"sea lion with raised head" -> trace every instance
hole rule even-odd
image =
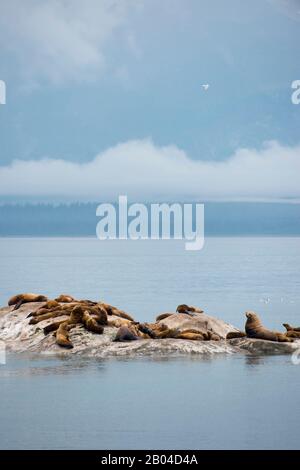
[[[22,293],[24,294],[19,294],[14,296],[9,299],[8,304],[10,306],[14,305],[14,309],[12,310],[16,310],[19,309],[21,305],[25,303],[36,302],[47,302],[48,300],[47,296],[31,293]]]
[[[286,334],[266,329],[261,322],[257,314],[253,312],[246,312],[246,316],[247,318],[245,328],[246,333],[249,338],[261,339],[270,341],[285,342],[291,342],[294,340],[286,336]]]
[[[84,311],[81,305],[76,305],[72,310],[70,315],[69,322],[71,324],[77,324],[82,323],[82,320]]]

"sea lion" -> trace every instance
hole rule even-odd
[[[86,309],[91,315],[95,315],[97,322],[102,325],[107,325],[108,320],[107,317],[107,313],[105,309],[100,305],[96,304],[96,305],[90,307]]]
[[[181,304],[177,306],[176,311],[178,313],[184,313],[188,314],[192,312],[195,313],[201,313],[205,312],[201,309],[197,307],[191,306],[186,305],[188,304]]]
[[[293,331],[300,332],[300,327],[295,327],[288,325],[290,324],[284,323],[283,324],[283,325],[286,329],[288,331]]]
[[[171,337],[175,337],[179,330],[175,329],[171,329],[166,325],[162,323],[145,323],[144,325],[150,330],[154,338],[152,339],[161,339]]]
[[[135,334],[133,333],[131,329],[126,326],[121,326],[118,330],[116,335],[113,341],[115,342],[132,341],[138,340],[140,338]]]
[[[22,304],[32,302],[47,302],[48,300],[47,296],[31,293],[22,293],[24,294],[19,294],[14,296],[9,299],[8,304],[10,306],[14,305],[14,309],[12,310],[17,310]]]
[[[246,333],[245,333],[241,331],[231,331],[233,332],[229,332],[226,336],[227,341],[228,340],[230,339],[246,337],[247,336]]]
[[[205,340],[203,334],[199,331],[195,329],[187,329],[183,331],[176,328],[168,328],[166,324],[160,323],[156,323],[154,324],[145,324],[148,330],[150,330],[152,334],[151,337],[154,339],[163,339],[167,338],[180,339],[201,340]]]
[[[49,310],[51,310],[55,308],[60,308],[60,303],[55,300],[48,300],[44,306],[42,307]]]
[[[93,301],[86,299],[82,300],[79,300],[78,303],[81,303],[88,306],[95,306],[100,302]]]
[[[72,296],[64,294],[59,295],[58,297],[54,299],[56,302],[63,303],[67,303],[75,301],[75,300]]]
[[[294,330],[289,330],[288,332],[287,330],[286,336],[290,338],[300,338],[300,331]]]
[[[118,316],[125,319],[132,321],[134,321],[134,318],[130,315],[122,310],[118,309],[118,308],[108,304],[102,303],[97,304],[99,305],[105,309],[107,313],[107,315],[113,315]]]
[[[45,335],[50,334],[48,333],[53,332],[57,330],[61,324],[67,321],[66,317],[65,319],[54,322],[50,324],[43,328],[43,331]]]
[[[148,327],[148,325],[144,323],[140,323],[136,322],[135,324],[139,332],[143,334],[147,338],[156,339],[156,335],[152,329]]]
[[[253,312],[246,312],[247,321],[246,322],[245,329],[247,337],[272,341],[283,342],[291,342],[294,340],[288,337],[284,334],[279,332],[269,330],[264,327],[259,318],[258,315]]]
[[[123,326],[129,327],[130,326],[132,322],[123,318],[117,317],[119,318],[108,319],[107,321],[107,325],[111,327],[114,327],[119,328]]]
[[[70,324],[75,324],[82,323],[82,320],[84,311],[81,305],[76,305],[72,310],[69,321]]]
[[[216,333],[212,331],[208,330],[206,334],[204,334],[204,336],[205,340],[210,341],[220,341],[221,339],[221,337]]]
[[[192,340],[203,341],[204,339],[203,335],[200,332],[196,333],[197,332],[182,331],[175,336],[176,339],[181,339]]]
[[[172,313],[163,313],[161,314],[156,317],[156,321],[158,322],[164,319],[169,317],[170,316],[174,314]]]
[[[86,329],[89,331],[100,334],[103,334],[104,329],[102,325],[100,325],[97,321],[88,311],[84,311],[82,318],[82,321]]]
[[[70,325],[68,321],[64,321],[66,322],[61,323],[58,328],[56,334],[56,343],[60,346],[70,349],[74,347],[70,340],[69,339],[69,331],[73,325]]]
[[[36,316],[33,316],[29,322],[30,325],[33,325],[45,320],[52,318],[55,318],[66,314],[65,313],[63,310],[57,310],[53,312],[50,312]]]

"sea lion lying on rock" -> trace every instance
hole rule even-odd
[[[176,329],[182,332],[189,330],[196,330],[198,335],[199,333],[202,335],[204,340],[213,340],[220,339],[224,339],[229,331],[234,331],[235,329],[233,326],[223,321],[205,314],[197,315],[192,315],[192,316],[180,313],[176,313],[165,318],[156,323],[162,323],[172,330]],[[213,336],[215,334],[218,336]]]
[[[246,316],[247,318],[245,328],[246,333],[247,337],[272,341],[283,342],[292,342],[294,339],[287,337],[286,334],[266,329],[261,322],[257,314],[253,312],[246,312]]]
[[[69,324],[69,321],[63,321],[59,326],[56,333],[56,343],[60,346],[70,349],[73,348],[73,345],[69,338],[69,330],[75,326],[75,324]]]
[[[56,343],[60,346],[69,348],[74,347],[69,338],[69,330],[79,324],[82,324],[85,328],[87,330],[98,334],[102,334],[104,330],[103,325],[106,318],[106,312],[103,311],[103,309],[98,309],[98,315],[96,314],[92,315],[89,311],[84,309],[83,305],[77,304],[73,309],[68,320],[61,322],[57,322],[55,326],[58,326],[56,333]],[[53,331],[50,327],[46,331],[48,332]],[[44,331],[45,334],[45,328]]]
[[[170,316],[175,314],[173,313],[161,313],[163,314],[159,314],[156,318],[156,320],[157,322],[164,319],[169,317]]]
[[[283,324],[283,325],[286,329],[288,331],[293,331],[300,332],[300,327],[295,327],[288,325],[290,324],[284,323]]]
[[[155,340],[167,338],[179,339],[200,340],[204,340],[203,335],[199,331],[193,330],[180,331],[176,329],[171,330],[166,326],[162,324],[160,325],[155,324],[151,325],[145,324],[131,324],[128,326],[121,326],[118,331],[116,337],[114,341],[129,341],[141,339],[155,339]]]
[[[72,296],[64,294],[62,294],[53,300],[57,301],[55,302],[63,303],[67,303],[75,301],[75,300]]]
[[[8,304],[10,306],[14,305],[14,309],[12,310],[17,310],[22,304],[32,302],[41,302],[48,301],[48,299],[46,296],[32,293],[22,293],[24,294],[19,294],[14,296],[9,299]]]
[[[226,336],[226,340],[237,338],[247,337],[245,336],[247,336],[245,332],[239,331],[231,331],[233,332],[229,332]]]
[[[201,313],[205,312],[201,309],[197,307],[191,306],[186,305],[188,304],[181,304],[177,306],[176,311],[178,313],[183,313],[190,314],[191,312],[194,313]]]
[[[126,326],[121,326],[118,330],[115,337],[113,341],[116,342],[134,341],[139,339],[139,336],[134,333],[131,328],[130,328]]]
[[[84,311],[82,318],[83,325],[84,325],[87,330],[95,333],[102,334],[104,330],[103,326],[98,322],[98,317],[97,319],[91,315],[88,311]]]
[[[286,335],[289,337],[294,338],[300,338],[300,327],[293,327],[286,323],[283,324],[287,331]]]
[[[102,302],[98,304],[106,311],[107,315],[113,316],[112,315],[121,317],[130,321],[134,321],[134,318],[130,315],[122,310],[118,309],[118,308],[108,304]]]

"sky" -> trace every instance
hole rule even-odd
[[[178,0],[45,0],[0,0],[0,79],[6,82],[6,105],[0,105],[0,196],[2,200],[95,200],[114,199],[120,194],[128,194],[132,199],[265,200],[283,200],[294,201],[300,199],[300,106],[292,103],[292,82],[300,79],[300,0]]]

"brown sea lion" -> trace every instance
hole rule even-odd
[[[300,327],[295,327],[288,325],[290,324],[284,323],[283,324],[283,325],[286,329],[288,331],[293,331],[300,332]]]
[[[281,333],[274,331],[269,330],[264,327],[259,318],[258,315],[253,312],[246,312],[247,321],[246,322],[245,329],[247,337],[272,341],[283,342],[291,342],[294,340],[286,336],[286,334]]]
[[[134,325],[137,330],[139,335],[142,334],[144,338],[150,338],[154,339],[156,338],[156,334],[154,332],[147,324],[143,323],[135,322]]]
[[[19,294],[14,296],[9,299],[8,304],[10,306],[14,305],[14,309],[12,310],[17,310],[22,304],[32,302],[47,302],[48,300],[47,296],[31,293],[22,293],[24,294]]]
[[[221,339],[221,337],[216,333],[212,331],[208,330],[206,334],[204,334],[205,339],[208,341],[220,341]]]
[[[93,301],[86,299],[82,300],[80,300],[77,302],[85,305],[88,306],[95,306],[100,302]]]
[[[82,323],[82,320],[84,311],[81,305],[76,305],[75,308],[74,306],[70,315],[69,323],[71,324],[75,324]]]
[[[70,325],[68,321],[64,321],[66,322],[61,323],[58,328],[56,334],[56,343],[60,346],[71,349],[72,347],[73,349],[73,345],[69,338],[69,331],[73,325]]]
[[[107,321],[107,325],[111,327],[119,328],[123,326],[130,326],[132,322],[123,318],[117,317],[119,318],[109,318]]]
[[[126,326],[121,326],[118,330],[116,336],[113,341],[118,342],[130,341],[134,341],[139,339],[139,336],[138,336],[132,332],[132,330]]]
[[[50,334],[48,333],[53,332],[57,330],[61,324],[66,322],[67,321],[66,317],[65,319],[54,322],[50,324],[43,328],[43,331],[45,335]]]
[[[125,319],[132,321],[134,321],[134,318],[130,315],[122,310],[118,309],[118,308],[108,304],[102,302],[97,305],[99,305],[105,309],[107,313],[107,315],[113,315],[118,316]]]
[[[174,337],[178,332],[178,330],[174,329],[169,329],[166,324],[160,323],[145,323],[144,325],[149,329],[154,337],[154,339],[161,339],[170,337]]]
[[[107,325],[108,319],[106,310],[100,305],[96,304],[96,305],[90,307],[86,309],[91,315],[95,315],[97,322],[102,325]]]
[[[289,330],[288,332],[287,330],[286,336],[290,338],[300,338],[300,331],[294,330]]]
[[[64,294],[59,295],[58,297],[54,299],[56,302],[63,303],[67,303],[75,301],[75,300],[72,296]]]
[[[54,312],[48,311],[48,313],[45,313],[37,316],[33,316],[29,322],[30,325],[33,325],[45,320],[52,318],[55,318],[66,314],[65,313],[63,310],[55,310]]]
[[[97,321],[88,311],[84,311],[82,318],[82,321],[86,329],[89,331],[100,334],[103,334],[104,329],[102,325],[100,325]]]
[[[43,308],[50,310],[50,309],[59,308],[60,306],[59,302],[58,302],[55,300],[51,300],[47,301],[45,305],[44,304]]]
[[[178,313],[186,313],[188,314],[192,312],[195,313],[201,313],[205,312],[201,309],[197,307],[191,306],[186,305],[188,304],[181,304],[177,306],[176,311]]]
[[[203,341],[204,339],[203,335],[200,332],[196,333],[197,332],[182,331],[175,336],[176,339],[183,339],[190,340]]]
[[[156,320],[157,322],[164,319],[169,317],[170,316],[174,314],[175,313],[163,313],[159,315],[156,318]]]
[[[204,338],[201,332],[195,329],[187,329],[183,331],[176,328],[168,328],[166,324],[160,323],[156,323],[152,324],[146,324],[147,328],[151,331],[152,335],[151,337],[155,339],[163,339],[167,338],[180,339],[203,340]]]
[[[228,340],[230,339],[246,337],[247,336],[246,333],[245,333],[241,331],[231,331],[233,332],[229,332],[226,336],[227,341]]]

